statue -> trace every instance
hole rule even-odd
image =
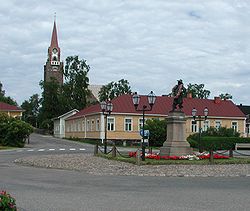
[[[172,94],[174,97],[174,99],[172,109],[173,111],[177,109],[177,104],[180,110],[184,107],[182,106],[183,102],[183,97],[186,91],[186,89],[183,84],[182,80],[180,80],[182,79],[178,80],[178,84],[174,86],[172,90]]]

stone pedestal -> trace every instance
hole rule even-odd
[[[167,119],[167,140],[163,143],[163,147],[160,148],[160,155],[162,156],[166,155],[170,156],[174,155],[178,156],[183,155],[187,155],[192,153],[192,148],[191,150],[190,145],[186,140],[185,132],[186,128],[186,121],[185,114],[181,111],[171,111],[168,116]]]

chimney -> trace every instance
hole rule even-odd
[[[192,97],[192,93],[188,92],[190,93],[187,93],[187,98],[191,99]]]
[[[220,104],[221,100],[221,98],[219,97],[214,97],[214,103],[216,104]]]

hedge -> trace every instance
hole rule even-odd
[[[225,150],[234,149],[236,143],[250,143],[250,138],[236,137],[216,137],[204,136],[206,137],[201,137],[201,149],[204,150]],[[189,142],[191,147],[196,148],[198,148],[198,136],[195,136],[191,138],[188,138],[188,142]]]

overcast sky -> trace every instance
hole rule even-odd
[[[182,79],[185,85],[189,83],[205,84],[205,88],[211,91],[210,98],[225,92],[232,94],[234,103],[250,105],[250,1],[246,0],[113,0],[45,0],[41,1],[27,0],[0,0],[0,80],[7,95],[15,99],[20,104],[34,93],[42,93],[38,82],[43,79],[43,66],[46,61],[48,48],[50,44],[55,11],[58,33],[59,45],[61,49],[62,60],[71,55],[79,55],[81,59],[86,59],[91,68],[89,74],[90,84],[106,84],[112,81],[117,81],[123,78],[129,80],[132,90],[146,95],[152,90],[158,95],[168,94],[176,83],[178,79]]]

